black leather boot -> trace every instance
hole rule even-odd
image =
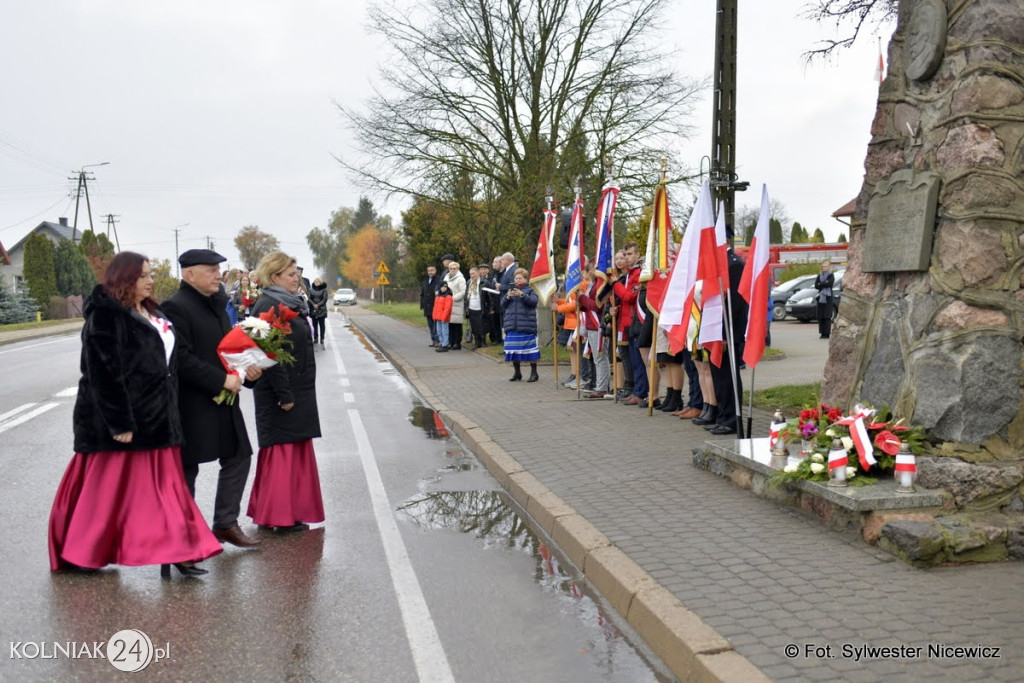
[[[531,363],[531,372],[530,376],[527,380],[527,382],[534,382],[538,381],[539,377],[537,372],[537,368],[536,363]]]
[[[521,381],[522,377],[520,363],[514,361],[513,365],[514,369],[514,375],[508,381]]]
[[[714,406],[709,404],[705,404],[707,409],[706,411],[696,418],[692,420],[692,424],[697,424],[702,426],[708,424],[714,424],[717,418],[717,405]]]
[[[663,412],[673,412],[679,410],[681,407],[681,391],[676,389],[668,388],[666,391],[666,399],[660,409]]]

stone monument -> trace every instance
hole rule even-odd
[[[930,463],[921,463],[922,484],[959,485],[958,508],[1006,512],[1024,511],[1020,492],[1024,478],[1024,405],[1022,401],[1024,350],[1024,43],[1024,0],[901,0],[897,31],[889,47],[889,72],[881,87],[865,165],[865,175],[852,225],[842,302],[822,386],[822,401],[847,407],[861,401],[890,406],[896,414],[927,428],[936,442]]]

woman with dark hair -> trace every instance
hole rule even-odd
[[[291,320],[288,338],[292,344],[289,350],[296,361],[287,365],[278,364],[266,370],[254,389],[259,450],[255,479],[251,490],[247,513],[257,525],[281,531],[298,531],[308,529],[308,523],[320,523],[325,519],[317,466],[312,439],[321,436],[316,395],[316,363],[310,328],[305,320],[308,313],[306,301],[300,294],[301,282],[295,259],[279,251],[264,256],[256,269],[264,286],[260,297],[253,306],[252,314],[257,315],[272,309],[280,311],[282,306],[298,315]]]
[[[540,354],[537,336],[537,321],[536,310],[539,300],[538,296],[528,283],[528,273],[523,267],[514,270],[514,284],[508,291],[501,305],[503,314],[503,328],[505,332],[505,360],[513,362],[514,374],[508,381],[522,381],[521,362],[525,361],[530,363],[531,373],[526,382],[538,382],[537,364]]]
[[[193,563],[220,553],[221,546],[205,523],[190,494],[183,473],[179,449],[183,439],[178,409],[175,333],[152,297],[153,275],[147,258],[135,252],[121,252],[116,256],[86,302],[82,334],[81,377],[73,417],[75,453],[58,488],[49,521],[50,570],[65,568],[94,570],[111,563],[133,566],[162,564],[161,573],[167,578],[172,562],[182,574],[193,576],[208,573]]]

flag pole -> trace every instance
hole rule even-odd
[[[556,312],[553,308],[551,311],[552,323],[552,332],[553,336],[552,343],[554,372],[553,372],[556,389],[559,385],[558,338],[557,316]],[[551,187],[548,187],[545,199],[548,211],[552,211],[554,200]],[[556,278],[556,286],[557,284],[557,276],[553,271],[551,275]],[[557,293],[557,285],[556,287],[556,295]]]
[[[723,289],[723,282],[719,274],[719,290],[724,291],[727,317],[723,324],[726,334],[727,346],[730,362],[730,371],[737,417],[737,439],[744,439],[742,407],[742,400],[738,390],[738,370],[736,361],[732,325],[731,289]]]
[[[756,364],[751,369],[750,395],[748,411],[746,433],[748,436],[752,435],[752,417],[754,398],[754,392],[756,369]]]
[[[577,363],[577,376],[576,380],[577,400],[582,399],[582,387],[583,383],[582,376],[582,343],[580,335],[581,325],[581,321],[579,301],[577,295],[575,303],[576,325],[575,348]]]
[[[648,314],[654,316],[651,346],[648,353],[648,404],[647,409],[649,417],[653,415],[653,408],[655,397],[653,394],[653,383],[654,375],[657,371],[657,364],[656,360],[657,352],[657,316],[649,311]]]
[[[611,317],[612,329],[611,350],[612,372],[613,376],[612,385],[612,389],[615,403],[619,402],[618,387],[619,374],[618,371],[618,337],[617,314],[612,312]],[[611,294],[614,309],[614,294]]]

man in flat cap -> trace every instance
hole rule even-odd
[[[219,460],[220,466],[212,528],[216,539],[242,547],[253,547],[261,542],[246,535],[238,525],[241,501],[250,468],[252,450],[238,400],[232,405],[215,403],[213,399],[223,388],[238,394],[243,384],[241,377],[226,372],[217,353],[218,344],[231,328],[226,309],[228,299],[221,286],[219,264],[226,261],[225,257],[210,249],[192,249],[181,254],[182,280],[179,290],[160,305],[175,327],[178,345],[179,387],[179,403],[185,443],[181,451],[185,476],[190,491],[195,495],[195,483],[201,463]],[[255,381],[263,372],[256,367],[246,370],[246,380]]]

